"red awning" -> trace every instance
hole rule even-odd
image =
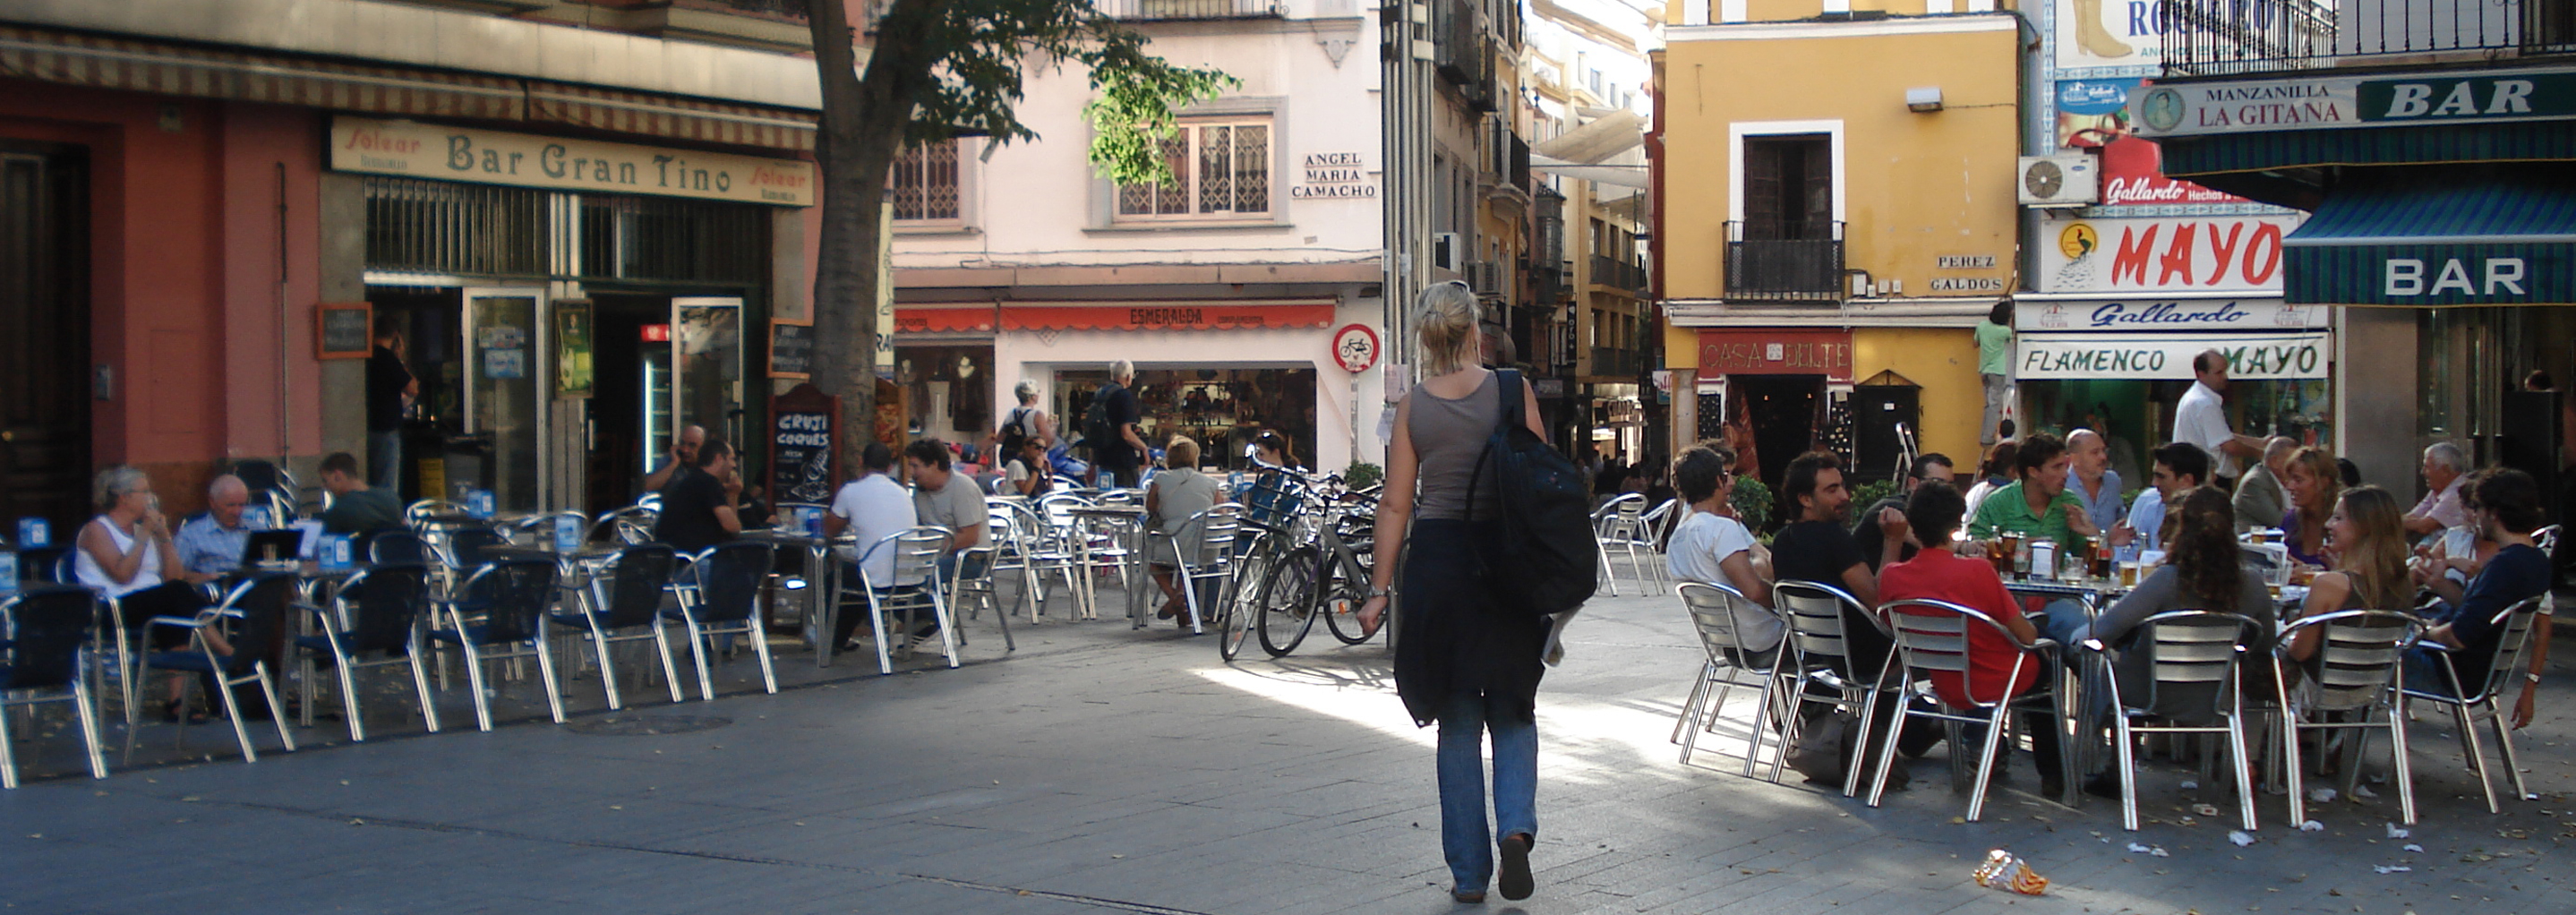
[[[1335,306],[1328,302],[1270,303],[1175,303],[1158,302],[1109,305],[1009,305],[1002,310],[1002,327],[1007,330],[1220,330],[1321,328],[1329,326],[1335,315]]]
[[[996,329],[995,308],[989,304],[966,307],[926,307],[898,306],[895,311],[895,333],[991,333]]]

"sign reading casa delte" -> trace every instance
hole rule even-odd
[[[810,206],[816,199],[814,168],[808,162],[643,146],[396,121],[343,117],[333,119],[330,153],[333,170],[561,190],[643,194],[788,206]]]

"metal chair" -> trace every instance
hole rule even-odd
[[[1879,758],[1869,806],[1881,804],[1905,720],[1911,716],[1940,720],[1950,727],[1955,771],[1961,724],[1979,724],[1987,727],[1964,818],[1972,823],[1981,817],[1997,753],[2010,722],[2010,713],[2045,699],[2052,721],[2063,720],[2056,690],[2036,687],[2019,695],[2003,695],[1990,700],[1974,695],[1970,671],[1976,648],[1969,627],[1981,626],[2010,643],[2020,643],[2002,623],[1980,610],[1941,600],[1909,599],[1883,603],[1879,615],[1888,622],[1897,647],[1899,712],[1880,736]],[[2034,670],[2041,685],[2050,682],[2043,669],[2055,642],[2042,638],[2016,652],[2007,683],[2018,683],[2023,670]],[[1930,686],[1929,677],[1935,673],[1957,676],[1970,704],[1957,708]],[[1916,698],[1931,698],[1938,704],[1932,709],[1916,708]],[[2064,763],[2072,754],[2061,754],[2061,778],[2068,778]]]
[[[1779,662],[1784,653],[1775,647],[1767,654],[1744,645],[1738,629],[1738,615],[1777,617],[1775,611],[1752,601],[1732,587],[1722,584],[1685,581],[1677,589],[1690,616],[1706,657],[1689,698],[1684,703],[1677,727],[1683,747],[1679,762],[1688,766],[1700,732],[1714,729],[1716,719],[1723,714],[1726,699],[1735,686],[1759,686],[1759,697],[1748,736],[1743,775],[1752,778],[1766,729],[1777,709]],[[1739,679],[1744,674],[1755,676],[1756,682]]]
[[[370,564],[424,564],[437,561],[436,554],[420,534],[407,530],[386,530],[377,532],[368,538],[367,547]]]
[[[1612,550],[1623,550],[1630,562],[1630,572],[1642,593],[1663,594],[1664,585],[1658,551],[1645,518],[1647,503],[1643,494],[1624,493],[1608,501],[1595,514],[1595,528],[1605,574],[1611,571],[1608,555]],[[1610,573],[1615,597],[1615,573]]]
[[[437,499],[422,499],[409,505],[404,509],[403,518],[407,527],[418,530],[430,525],[429,518],[436,515],[467,515],[467,507],[455,502]]]
[[[715,699],[709,650],[716,636],[741,635],[751,642],[760,663],[767,693],[777,693],[774,665],[757,609],[762,583],[775,562],[772,545],[759,541],[736,540],[710,547],[693,558],[678,592],[678,607],[664,612],[664,617],[681,620],[687,631],[704,701]]]
[[[654,505],[639,504],[601,514],[596,520],[597,525],[607,528],[614,542],[624,545],[633,545],[651,542],[653,538],[653,530],[658,522],[658,502]]]
[[[1662,555],[1672,530],[1688,511],[1678,498],[1672,498],[1648,511],[1642,516],[1649,547],[1657,555]]]
[[[551,621],[586,640],[599,667],[608,709],[624,709],[611,649],[615,643],[651,639],[658,651],[672,703],[685,701],[673,657],[662,623],[664,596],[671,583],[677,559],[673,548],[664,544],[643,544],[625,547],[608,557],[590,576],[585,590],[576,593],[580,604],[572,613],[558,609]],[[640,628],[648,631],[617,636],[611,633]]]
[[[457,645],[464,657],[480,730],[491,731],[489,700],[481,662],[534,656],[554,723],[564,722],[560,687],[547,646],[548,607],[556,595],[558,564],[549,560],[527,559],[490,562],[476,568],[443,604],[447,626],[428,633],[434,642]]]
[[[449,569],[461,573],[486,565],[485,549],[510,545],[508,537],[496,528],[476,526],[454,529],[434,542]]]
[[[2148,664],[2148,693],[2144,696],[2124,695],[2117,675],[2107,678],[2125,829],[2138,830],[2134,734],[2224,734],[2227,738],[2243,828],[2249,832],[2258,828],[2241,690],[2241,661],[2261,630],[2261,623],[2239,614],[2194,610],[2178,610],[2154,614],[2141,621],[2130,638],[2131,650],[2114,666]],[[2101,641],[2086,639],[2081,647],[2097,654],[2110,650]],[[2139,718],[2164,719],[2166,724],[2146,725],[2134,723]]]
[[[256,755],[234,687],[256,683],[261,690],[284,750],[296,749],[270,671],[270,663],[282,654],[286,636],[285,618],[296,591],[297,578],[293,573],[258,573],[235,585],[219,605],[202,611],[192,618],[155,617],[146,625],[181,628],[189,631],[189,649],[155,652],[145,659],[147,669],[210,674],[246,761],[256,762]],[[238,621],[231,633],[232,655],[217,655],[206,635],[209,629],[226,620]],[[136,728],[129,727],[126,754],[130,755]]]
[[[1008,652],[1016,652],[1015,641],[1010,631],[1009,613],[999,606],[996,580],[1003,550],[1001,538],[1008,525],[1008,516],[996,512],[988,515],[986,534],[977,545],[958,552],[958,562],[946,585],[945,592],[949,597],[951,616],[957,616],[958,604],[972,600],[975,610],[966,614],[970,619],[981,609],[990,608],[994,611]],[[966,641],[966,632],[960,628],[956,638],[962,646]]]
[[[0,602],[0,789],[19,787],[13,739],[7,730],[11,707],[70,702],[77,718],[93,778],[102,780],[107,774],[100,737],[99,718],[86,672],[84,653],[99,611],[98,596],[89,588],[73,585],[55,585],[30,588]]]
[[[857,565],[881,674],[892,674],[892,655],[884,623],[887,612],[903,612],[907,656],[916,613],[927,608],[939,628],[949,668],[956,668],[959,663],[937,567],[938,559],[947,553],[953,536],[946,529],[933,526],[916,526],[884,536],[860,555]],[[868,570],[868,562],[881,550],[891,553],[893,569],[888,580],[880,583]]]
[[[414,681],[421,714],[427,731],[435,734],[440,728],[418,637],[432,609],[431,567],[422,563],[377,565],[355,574],[342,583],[329,610],[312,606],[319,634],[296,637],[295,643],[307,652],[328,655],[337,676],[346,721],[352,742],[363,742],[366,737],[355,674],[358,668],[408,664]],[[308,710],[315,704],[314,687],[318,677],[309,667],[302,675],[304,705]],[[374,660],[360,660],[370,652],[382,655]]]
[[[1091,609],[1095,596],[1090,588],[1079,537],[1071,526],[1056,524],[1038,509],[1024,504],[1007,504],[1010,520],[1008,531],[1022,576],[1022,586],[1016,602],[1027,601],[1030,623],[1035,624],[1043,610],[1047,595],[1045,584],[1047,574],[1061,576],[1067,590],[1076,597],[1076,617],[1097,616]]]
[[[1853,596],[1839,588],[1817,582],[1789,579],[1776,582],[1771,593],[1774,607],[1788,622],[1788,643],[1796,655],[1794,663],[1781,668],[1781,674],[1795,684],[1785,707],[1791,712],[1783,745],[1795,746],[1805,723],[1802,713],[1807,702],[1820,702],[1838,707],[1849,706],[1861,716],[1853,745],[1866,748],[1880,693],[1886,689],[1893,653],[1873,671],[1851,656],[1847,628],[1848,620],[1857,616],[1879,626],[1878,618]],[[1861,765],[1848,765],[1843,793],[1846,798],[1857,794]],[[1810,688],[1833,689],[1830,699],[1809,695]],[[1890,638],[1883,627],[1875,630],[1882,639]]]
[[[2300,732],[2315,730],[2363,730],[2348,747],[2341,767],[2344,791],[2349,794],[2358,780],[2362,745],[2367,729],[2386,727],[2391,740],[2393,777],[2399,792],[2404,823],[2416,823],[2405,716],[2396,703],[2403,680],[2405,651],[2421,637],[2422,623],[2408,613],[2379,610],[2345,610],[2294,619],[2280,634],[2275,645],[2274,683],[2283,706],[2282,733],[2291,823],[2306,822]],[[2294,641],[2312,629],[2320,633],[2319,646],[2307,662],[2294,661],[2286,653]],[[2306,675],[2293,687],[2286,672],[2295,667]]]
[[[1210,604],[1222,607],[1234,592],[1238,568],[1235,545],[1242,526],[1243,505],[1220,503],[1190,515],[1171,536],[1177,563],[1175,572],[1185,599],[1193,635],[1203,632]]]
[[[58,544],[48,546],[27,548],[17,551],[21,580],[59,584],[74,584],[78,581],[71,573],[73,562],[73,546],[69,544]]]
[[[2450,690],[2448,694],[2400,684],[2406,699],[2443,705],[2453,714],[2470,768],[2479,780],[2491,813],[2501,813],[2476,730],[2479,719],[2486,719],[2494,729],[2506,771],[2518,798],[2530,797],[2510,735],[2511,729],[2501,698],[2526,668],[2524,651],[2544,594],[2515,604],[2494,615],[2490,624],[2499,630],[2487,675],[2476,692],[2465,691],[2458,675],[2456,652],[2445,650],[2438,654],[2438,671]],[[2418,645],[2435,646],[2433,642],[2419,641]]]

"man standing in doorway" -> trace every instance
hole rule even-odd
[[[2229,382],[2228,357],[2213,348],[2194,357],[2193,366],[2196,382],[2181,398],[2176,410],[2174,440],[2198,446],[2212,458],[2213,482],[2223,489],[2232,490],[2237,477],[2236,458],[2261,459],[2266,442],[2261,438],[2237,434],[2228,426],[2224,411],[2223,394]]]
[[[1976,326],[1974,333],[1979,352],[1979,372],[1983,381],[1984,405],[1980,431],[1980,445],[1991,446],[1998,440],[1998,429],[2005,416],[2010,390],[2010,373],[2014,336],[2012,328],[2014,303],[2008,298],[1994,304],[1987,319]]]
[[[402,355],[405,342],[390,316],[378,324],[372,352],[368,361],[366,398],[369,457],[367,480],[371,486],[399,490],[402,420],[407,407],[419,394],[418,379],[408,371]]]
[[[1132,389],[1136,369],[1129,360],[1119,360],[1111,365],[1112,383],[1101,388],[1095,398],[1097,404],[1086,413],[1084,435],[1092,441],[1094,469],[1104,479],[1095,484],[1117,488],[1131,488],[1137,485],[1139,468],[1146,450],[1138,425],[1141,420],[1141,410]],[[1095,414],[1102,424],[1102,428],[1090,428]]]

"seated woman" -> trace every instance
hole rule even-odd
[[[1979,478],[1964,494],[1965,513],[1963,517],[1973,516],[1978,507],[1989,494],[2018,480],[2018,442],[2007,440],[1994,445],[1981,469]]]
[[[2327,565],[2324,544],[2328,519],[2342,488],[2341,474],[2330,451],[2319,446],[2303,446],[2289,456],[2281,482],[2285,495],[2290,505],[2280,525],[2289,560],[2302,567],[2321,568]]]
[[[1953,550],[1965,513],[1965,499],[1949,484],[1935,480],[1923,483],[1908,501],[1906,516],[1923,547],[1914,558],[1883,567],[1879,579],[1881,600],[1938,599],[1977,610],[2003,625],[2010,639],[1972,620],[1967,628],[1971,659],[1965,683],[1958,674],[1935,672],[1929,677],[1942,702],[1955,708],[1971,707],[1975,701],[2006,701],[2027,691],[2039,680],[2043,667],[2038,657],[2021,658],[2040,636],[1988,562],[1957,555]],[[2044,795],[2055,797],[2062,793],[2059,729],[2045,710],[2026,713],[2021,728],[2031,739]],[[1984,736],[1973,727],[1960,746],[1982,741]],[[1899,612],[1930,614],[1930,609],[1910,608]],[[2004,758],[1995,764],[1998,775],[2006,768]]]
[[[1165,469],[1152,478],[1145,499],[1149,529],[1168,535],[1154,539],[1151,573],[1167,599],[1156,616],[1174,620],[1185,629],[1189,624],[1185,596],[1175,578],[1182,549],[1199,550],[1199,532],[1191,517],[1223,501],[1217,481],[1197,470],[1200,448],[1194,440],[1176,435],[1165,448]]]
[[[1672,480],[1690,512],[1673,528],[1667,548],[1668,569],[1677,581],[1728,585],[1756,604],[1769,606],[1769,556],[1742,523],[1735,519],[1728,500],[1733,490],[1734,453],[1722,444],[1711,440],[1684,449],[1673,463]],[[1745,662],[1757,667],[1767,665],[1784,638],[1785,624],[1774,614],[1758,610],[1739,611],[1734,622],[1739,645],[1751,654]]]
[[[2411,612],[2416,589],[2408,573],[2407,550],[2402,509],[2393,495],[2378,487],[2365,485],[2343,492],[2326,524],[2326,550],[2329,570],[2314,577],[2308,595],[2291,619],[2345,610],[2369,609]],[[2298,633],[2285,652],[2291,659],[2304,662],[2313,657],[2324,636],[2321,630],[2311,628]]]
[[[1290,441],[1284,434],[1274,430],[1263,430],[1251,443],[1252,459],[1260,464],[1289,469],[1300,469]]]
[[[101,471],[94,479],[94,498],[102,513],[83,526],[76,541],[74,568],[77,581],[117,601],[125,627],[145,640],[137,648],[166,651],[187,645],[189,631],[175,627],[148,625],[153,617],[192,618],[209,604],[201,591],[177,577],[182,571],[167,520],[144,472],[121,464]],[[179,721],[183,710],[184,681],[172,679],[164,713],[166,720]],[[232,651],[219,631],[205,629],[209,644],[218,655],[229,656]],[[202,712],[189,715],[190,720],[203,720]]]

